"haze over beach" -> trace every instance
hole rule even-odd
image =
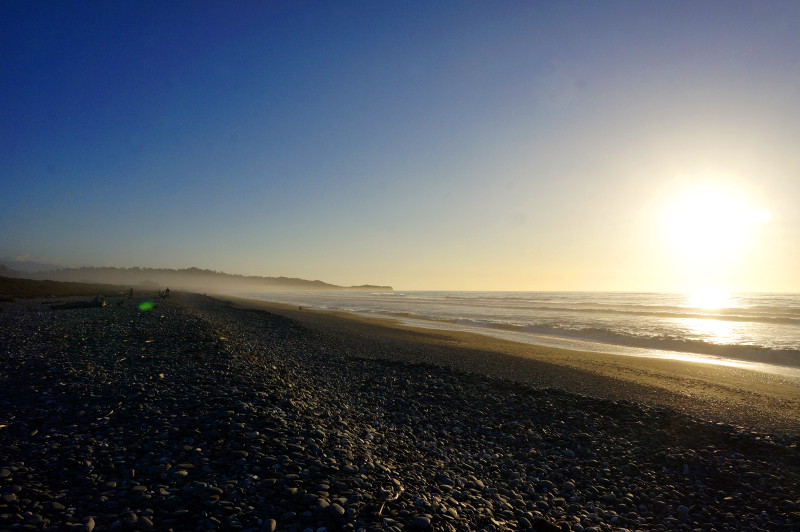
[[[800,168],[800,2],[452,2],[379,2],[4,2],[0,4],[0,409],[0,529],[63,530],[423,531],[800,530]]]

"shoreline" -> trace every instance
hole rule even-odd
[[[800,347],[786,348],[739,344],[719,344],[693,340],[682,341],[662,339],[636,338],[617,335],[616,339],[600,338],[550,330],[538,330],[533,326],[517,325],[510,323],[473,322],[456,318],[437,318],[395,310],[364,309],[360,310],[338,308],[335,302],[329,309],[325,303],[320,306],[303,304],[304,309],[357,315],[369,318],[386,319],[403,323],[415,328],[428,328],[476,333],[514,342],[571,350],[630,356],[666,358],[740,367],[748,367],[755,370],[773,373],[782,373],[800,377]],[[302,298],[286,304],[287,294],[275,302],[268,293],[258,294],[237,293],[221,296],[266,301],[272,303],[299,305]]]
[[[754,359],[727,357],[717,354],[663,349],[607,343],[578,337],[552,336],[518,331],[513,328],[492,328],[463,325],[454,322],[399,316],[375,316],[365,313],[349,313],[378,320],[385,319],[416,329],[430,329],[469,333],[527,345],[565,350],[608,355],[676,360],[680,361],[734,367],[755,371],[800,378],[800,366],[775,362],[760,362]]]
[[[746,367],[735,367],[683,360],[622,355],[577,350],[523,343],[476,333],[444,329],[413,327],[400,318],[380,318],[345,312],[303,309],[290,305],[224,295],[213,296],[242,308],[258,309],[288,317],[316,330],[326,330],[335,336],[345,334],[369,338],[378,345],[387,341],[407,341],[438,348],[447,348],[436,359],[400,349],[390,353],[385,349],[383,358],[436,364],[455,369],[508,379],[537,387],[551,387],[569,392],[601,398],[630,400],[650,405],[673,408],[700,418],[768,432],[800,434],[800,378],[791,367],[789,375],[755,371]]]

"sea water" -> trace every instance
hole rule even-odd
[[[388,292],[310,291],[306,292],[280,292],[237,294],[241,296],[300,306],[311,309],[341,311],[377,317],[391,317],[412,325],[432,328],[464,330],[527,343],[611,353],[679,358],[694,355],[706,357],[706,361],[737,360],[769,364],[800,366],[800,294],[742,294],[730,296],[715,309],[696,304],[691,296],[665,293],[531,292],[466,292],[400,291]]]

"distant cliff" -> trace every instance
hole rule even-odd
[[[204,292],[307,290],[349,290],[372,291],[393,291],[391,286],[363,285],[348,287],[335,285],[318,280],[308,280],[296,278],[276,277],[244,276],[196,268],[173,269],[95,267],[67,268],[41,272],[20,272],[0,265],[0,275],[38,280],[99,283],[134,286],[145,285],[166,287]]]

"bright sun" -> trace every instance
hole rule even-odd
[[[669,243],[669,254],[677,268],[674,272],[689,291],[693,293],[691,302],[694,306],[710,308],[724,306],[725,294],[733,288],[727,285],[727,280],[745,261],[747,254],[757,240],[759,227],[771,219],[770,211],[755,205],[744,191],[716,183],[697,182],[679,191],[668,204],[663,217],[663,226],[666,238]]]
[[[739,254],[745,251],[757,226],[770,220],[771,216],[768,210],[755,207],[744,196],[722,186],[700,185],[685,192],[668,211],[666,217],[666,229],[673,246],[687,258],[696,263],[711,266],[720,266],[722,262],[735,259]]]

